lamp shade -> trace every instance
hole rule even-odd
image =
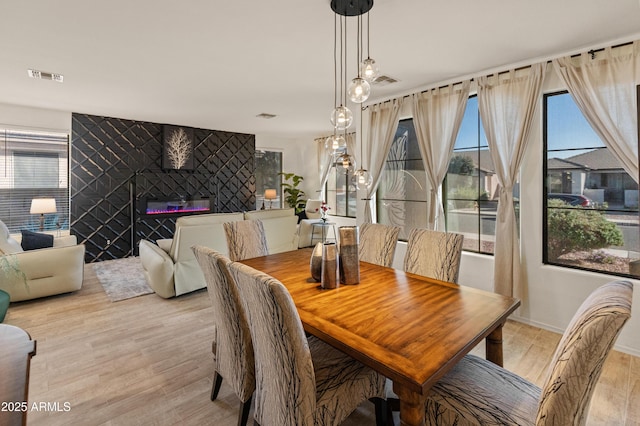
[[[30,210],[30,214],[35,214],[56,213],[56,203],[54,198],[36,198],[32,200]]]
[[[264,195],[264,199],[271,200],[275,199],[277,198],[277,194],[275,189],[266,189]]]

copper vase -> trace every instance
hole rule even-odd
[[[328,243],[324,243],[322,247],[322,259],[321,282],[321,287],[324,289],[334,289],[338,287],[339,279],[339,272],[338,268],[339,258],[336,244],[332,242]]]
[[[339,229],[339,240],[340,244],[339,257],[340,283],[348,285],[357,284],[360,282],[359,260],[358,245],[358,226],[341,226]]]

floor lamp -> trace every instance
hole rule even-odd
[[[44,229],[44,214],[53,213],[57,213],[56,207],[56,203],[54,198],[37,198],[32,200],[30,210],[30,214],[40,214],[40,221],[39,230],[42,232]]]

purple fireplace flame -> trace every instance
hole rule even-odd
[[[185,200],[155,200],[147,199],[144,214],[150,215],[171,214],[198,213],[207,212],[211,211],[210,199],[206,198],[207,199]]]

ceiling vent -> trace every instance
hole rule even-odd
[[[271,119],[276,117],[276,115],[267,113],[261,113],[256,116],[256,117],[266,119]]]
[[[372,83],[379,86],[384,86],[398,82],[397,81],[397,80],[391,77],[384,75],[379,75]]]
[[[29,77],[39,79],[49,80],[58,82],[62,83],[64,78],[62,74],[52,73],[46,72],[30,69],[28,69],[28,73]]]

